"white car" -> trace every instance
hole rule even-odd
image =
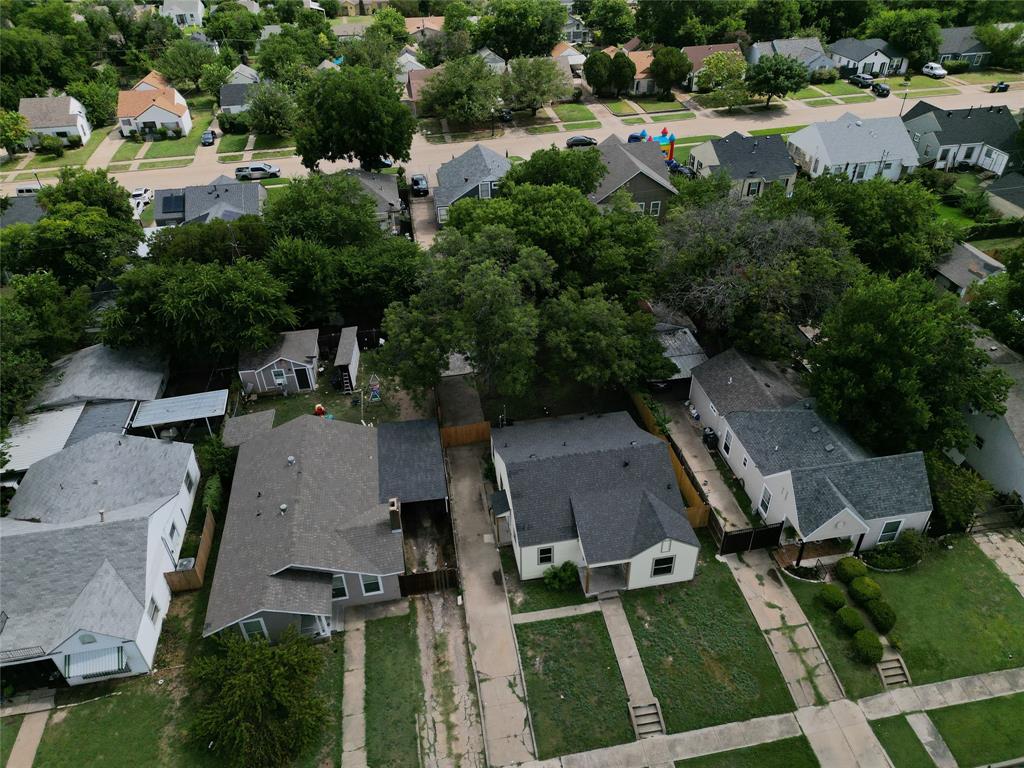
[[[137,188],[132,192],[130,197],[133,204],[140,203],[145,206],[154,200],[154,193],[152,189],[148,188]]]
[[[946,69],[943,68],[940,64],[933,62],[928,62],[922,69],[923,74],[936,79],[942,79],[948,74]]]

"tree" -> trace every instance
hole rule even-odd
[[[263,78],[278,81],[294,79],[294,69],[299,68],[315,67],[324,59],[333,54],[333,43],[312,31],[292,26],[283,26],[280,33],[271,36],[261,42],[257,56],[258,67]]]
[[[340,16],[341,8],[340,0],[322,0],[320,4],[324,10],[327,17],[330,18],[336,18]]]
[[[633,13],[626,0],[593,0],[589,12],[586,17],[587,25],[596,33],[598,42],[603,46],[617,45],[630,39],[634,34],[635,27]]]
[[[512,60],[502,79],[503,99],[507,105],[513,105],[517,108],[529,108],[534,116],[543,104],[568,97],[571,92],[571,86],[565,74],[551,58],[521,58]]]
[[[705,59],[699,77],[698,85],[701,91],[709,90],[713,91],[705,97],[704,105],[733,108],[744,103],[749,99],[744,79],[748,67],[742,55],[734,51],[721,51],[712,54]]]
[[[99,127],[113,122],[117,110],[118,90],[116,86],[97,81],[76,81],[67,86],[66,93],[81,102],[86,111],[88,120],[93,127]]]
[[[503,185],[516,184],[549,185],[564,184],[574,188],[585,194],[589,194],[595,191],[607,170],[600,153],[596,148],[590,148],[566,152],[553,145],[549,148],[535,151],[528,160],[513,166],[506,174],[503,180]]]
[[[635,63],[631,60],[626,52],[620,50],[612,57],[609,69],[609,87],[617,94],[631,90],[633,85],[636,72]]]
[[[261,26],[258,16],[250,12],[243,6],[230,0],[218,3],[204,21],[204,31],[212,39],[224,46],[228,47],[241,54],[255,50],[261,34]]]
[[[281,136],[291,133],[296,118],[296,106],[288,89],[276,83],[263,81],[252,86],[249,92],[249,107],[247,112],[254,133]]]
[[[0,300],[13,302],[24,313],[29,323],[18,327],[19,334],[17,339],[11,338],[7,342],[35,349],[46,357],[55,358],[79,348],[91,315],[91,298],[88,288],[83,286],[68,292],[50,272],[34,272],[28,274],[12,275],[5,297]]]
[[[713,43],[735,40],[738,32],[745,28],[744,13],[749,5],[749,0],[639,0],[636,13],[636,32],[643,40],[675,47]]]
[[[967,296],[971,313],[979,324],[992,333],[994,337],[1024,355],[1024,246],[1019,246],[1005,254],[999,254],[1006,268],[1006,272],[994,275],[973,285]]]
[[[267,257],[266,263],[270,272],[288,286],[287,303],[296,310],[299,324],[307,325],[333,322],[338,305],[339,269],[338,251],[318,242],[289,237],[283,237],[276,242]]]
[[[173,42],[158,60],[157,65],[162,74],[175,86],[186,87],[197,87],[204,67],[216,61],[216,54],[208,47],[199,42],[188,39],[184,39]]]
[[[753,40],[771,40],[794,37],[801,28],[801,19],[800,0],[755,0],[746,10],[745,14],[746,24],[746,30]]]
[[[132,207],[128,201],[128,193],[105,169],[91,170],[69,167],[61,170],[57,185],[45,186],[36,196],[40,205],[51,214],[57,207],[67,203],[78,203],[88,206],[102,209],[110,217],[123,221],[133,221]]]
[[[928,62],[936,59],[942,41],[938,11],[927,8],[903,8],[892,10],[881,10],[866,21],[865,26],[866,36],[886,39],[893,47],[905,52],[910,65],[915,68],[919,68]]]
[[[263,260],[271,246],[272,236],[263,218],[255,215],[247,215],[231,221],[216,219],[208,222],[161,228],[151,235],[148,263],[171,265],[186,262],[231,264],[238,259]]]
[[[567,16],[566,8],[557,0],[492,0],[487,7],[487,13],[477,22],[476,37],[479,45],[488,47],[507,61],[515,58],[535,56],[548,56],[552,48],[560,38]]]
[[[231,76],[231,70],[225,65],[219,62],[216,62],[203,67],[199,83],[200,90],[219,98],[220,88],[228,82]]]
[[[27,119],[19,113],[14,111],[0,110],[0,144],[12,158],[19,149],[24,146],[30,135],[29,125]]]
[[[410,39],[405,23],[405,18],[394,8],[385,7],[373,15],[370,28],[384,37],[391,40],[395,45],[399,47],[408,43]]]
[[[281,191],[276,193],[265,206],[263,218],[271,234],[277,238],[289,237],[314,241],[333,247],[370,243],[382,236],[373,203],[357,180],[345,173],[327,175],[316,174],[300,179],[294,179]]]
[[[204,747],[211,743],[221,759],[231,766],[265,765],[278,766],[290,763],[295,756],[314,745],[325,724],[328,706],[316,687],[324,657],[291,626],[274,646],[262,638],[246,640],[238,632],[224,632],[216,637],[221,653],[197,656],[190,676],[198,692],[199,703],[191,729],[196,742]]]
[[[590,54],[584,62],[583,70],[586,81],[596,95],[607,93],[610,88],[611,80],[611,59],[604,51],[597,50]]]
[[[70,79],[88,68],[88,63],[65,59],[58,36],[25,27],[4,28],[0,38],[0,58],[3,62],[3,70],[0,74],[0,106],[8,110],[16,111],[21,98],[45,95],[50,87],[63,87]]]
[[[977,26],[974,33],[978,40],[991,54],[991,65],[1011,69],[1016,71],[1024,67],[1024,24],[1017,23],[1004,29],[991,24]]]
[[[468,32],[472,31],[473,23],[470,18],[473,14],[473,10],[465,3],[460,0],[451,0],[444,7],[444,20],[443,31],[446,35],[458,32]]]
[[[939,451],[929,451],[925,457],[929,483],[933,504],[933,511],[930,522],[930,531],[936,535],[966,531],[978,515],[986,511],[995,498],[995,489],[972,469],[965,464],[958,466],[952,463],[948,457]]]
[[[416,243],[402,237],[383,236],[364,245],[346,247],[340,250],[339,259],[340,272],[338,302],[346,319],[377,328],[388,306],[395,302],[408,301],[428,263],[427,256]]]
[[[758,62],[750,67],[746,74],[746,87],[751,94],[766,96],[766,106],[770,105],[772,97],[782,98],[788,93],[794,93],[805,87],[809,81],[808,69],[795,58],[780,54],[761,57]]]
[[[358,159],[362,161],[375,161],[382,156],[407,161],[416,123],[410,111],[401,103],[391,75],[384,71],[375,71],[359,66],[347,67],[319,72],[301,92],[298,99],[298,117],[295,133],[297,151],[306,167],[314,169],[321,160]],[[338,120],[337,115],[346,115],[346,120]]]
[[[424,83],[421,93],[421,105],[425,114],[437,116],[465,125],[481,124],[488,120],[497,106],[501,87],[501,80],[479,56],[470,56],[447,62],[446,67],[432,76]]]
[[[649,70],[650,74],[659,90],[665,97],[670,97],[672,87],[681,87],[692,70],[692,64],[686,54],[681,50],[670,47],[662,47],[655,51]]]
[[[893,280],[872,275],[848,290],[822,323],[819,343],[807,353],[811,364],[809,382],[821,413],[845,426],[862,445],[879,454],[950,448],[964,450],[973,437],[965,421],[965,407],[987,413],[1002,414],[1010,380],[991,366],[987,355],[974,344],[975,333],[968,311],[950,294],[939,295],[931,282],[915,272]]]

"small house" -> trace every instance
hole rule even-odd
[[[581,53],[574,47],[568,43],[561,41],[556,43],[551,52],[550,57],[557,61],[562,60],[566,60],[570,68],[580,69],[586,61],[586,56]]]
[[[497,74],[503,73],[507,67],[505,59],[487,47],[483,47],[476,52],[476,56],[482,59],[493,72]]]
[[[153,206],[155,226],[170,226],[194,223],[204,223],[214,220],[232,221],[246,215],[259,215],[268,195],[266,188],[259,184],[243,183],[222,175],[209,184],[172,189],[159,189],[155,191]]]
[[[1009,170],[1020,166],[1017,138],[1019,128],[1010,108],[1006,106],[971,107],[964,109],[947,109],[932,105],[925,101],[920,101],[903,115],[905,127],[917,151],[919,162],[939,170],[954,170],[964,164],[990,172],[998,176]]]
[[[593,42],[593,33],[589,28],[581,16],[572,13],[568,13],[562,32],[562,39],[572,44],[581,44],[586,45]]]
[[[490,199],[498,188],[502,179],[511,166],[507,158],[480,144],[476,144],[461,155],[441,165],[437,172],[437,185],[434,191],[435,214],[438,225],[447,222],[449,207],[461,199],[470,198]]]
[[[972,286],[986,280],[992,276],[1005,272],[1005,266],[968,242],[957,242],[945,259],[934,267],[934,280],[937,285],[963,299]]]
[[[202,0],[163,0],[159,10],[159,15],[169,18],[180,28],[202,25],[205,12],[205,8]]]
[[[992,55],[987,46],[981,43],[976,36],[974,26],[964,26],[960,27],[944,28],[940,30],[941,40],[938,53],[938,62],[941,63],[952,60],[965,60],[969,62],[971,69],[977,69],[985,65]]]
[[[444,25],[444,16],[427,16],[425,17],[406,17],[405,22],[406,32],[416,43],[435,38],[442,34]]]
[[[238,64],[231,72],[227,82],[234,84],[252,84],[260,82],[260,77],[256,70],[244,64]]]
[[[222,85],[219,92],[219,103],[221,111],[230,114],[238,114],[245,111],[249,108],[250,95],[255,84],[246,82],[234,83],[229,82]]]
[[[82,145],[90,140],[92,128],[88,120],[84,106],[75,98],[68,96],[49,97],[21,98],[19,104],[18,111],[27,121],[31,133],[28,140],[30,145],[38,144],[38,137],[43,135],[54,136],[60,139],[63,144],[67,144],[72,140],[77,138]]]
[[[650,68],[653,61],[653,52],[649,50],[638,50],[628,51],[623,48],[610,46],[602,50],[607,56],[613,57],[620,52],[624,53],[632,62],[635,68],[634,80],[629,93],[636,95],[653,95],[657,89],[655,82],[650,72]]]
[[[408,81],[408,75],[411,71],[428,69],[417,59],[415,50],[407,47],[401,51],[396,60],[397,70],[395,77],[398,83],[404,87]]]
[[[192,125],[191,115],[186,100],[160,73],[152,71],[128,91],[120,91],[118,95],[117,115],[119,130],[122,136],[129,137],[134,132],[141,134],[154,134],[162,129],[183,136],[190,132]]]
[[[787,197],[793,194],[798,169],[790,156],[785,141],[779,136],[745,136],[735,131],[722,139],[708,141],[693,148],[688,161],[691,168],[705,178],[719,171],[727,174],[731,180],[733,193],[741,199],[753,199],[760,196],[773,184],[782,185]]]
[[[289,394],[316,390],[319,362],[318,329],[282,332],[274,344],[265,350],[240,356],[239,375],[244,389],[247,393],[264,394]]]
[[[399,192],[397,176],[393,174],[372,173],[359,169],[349,169],[344,172],[358,181],[363,189],[371,198],[375,206],[376,214],[382,230],[397,234],[400,228],[400,220],[404,207]]]
[[[886,76],[901,75],[907,72],[908,62],[906,54],[883,39],[875,38],[864,39],[852,38],[844,38],[831,43],[828,48],[832,61],[843,77],[858,73]]]
[[[595,191],[587,197],[601,207],[610,205],[612,196],[621,189],[628,190],[640,213],[661,219],[666,214],[668,201],[678,193],[671,180],[660,145],[654,142],[642,142],[626,143],[614,133],[597,146],[607,171]]]
[[[834,65],[823,49],[820,40],[816,37],[797,38],[779,39],[753,43],[748,51],[747,60],[752,65],[756,64],[763,56],[778,55],[788,56],[795,59],[805,66],[809,73],[830,68]]]
[[[899,117],[861,118],[850,112],[833,121],[812,124],[789,135],[788,147],[795,162],[814,179],[826,173],[846,176],[852,181],[857,182],[878,177],[896,181],[919,165],[918,153]]]

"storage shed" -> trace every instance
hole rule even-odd
[[[335,368],[333,383],[345,393],[354,391],[357,385],[357,379],[360,353],[357,336],[358,328],[354,326],[342,328],[334,364]]]
[[[258,352],[241,355],[239,365],[239,375],[246,393],[269,394],[286,394],[316,390],[319,361],[318,329],[283,332],[271,347]]]

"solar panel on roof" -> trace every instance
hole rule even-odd
[[[169,195],[163,198],[163,213],[183,213],[185,209],[185,200],[184,195]]]

